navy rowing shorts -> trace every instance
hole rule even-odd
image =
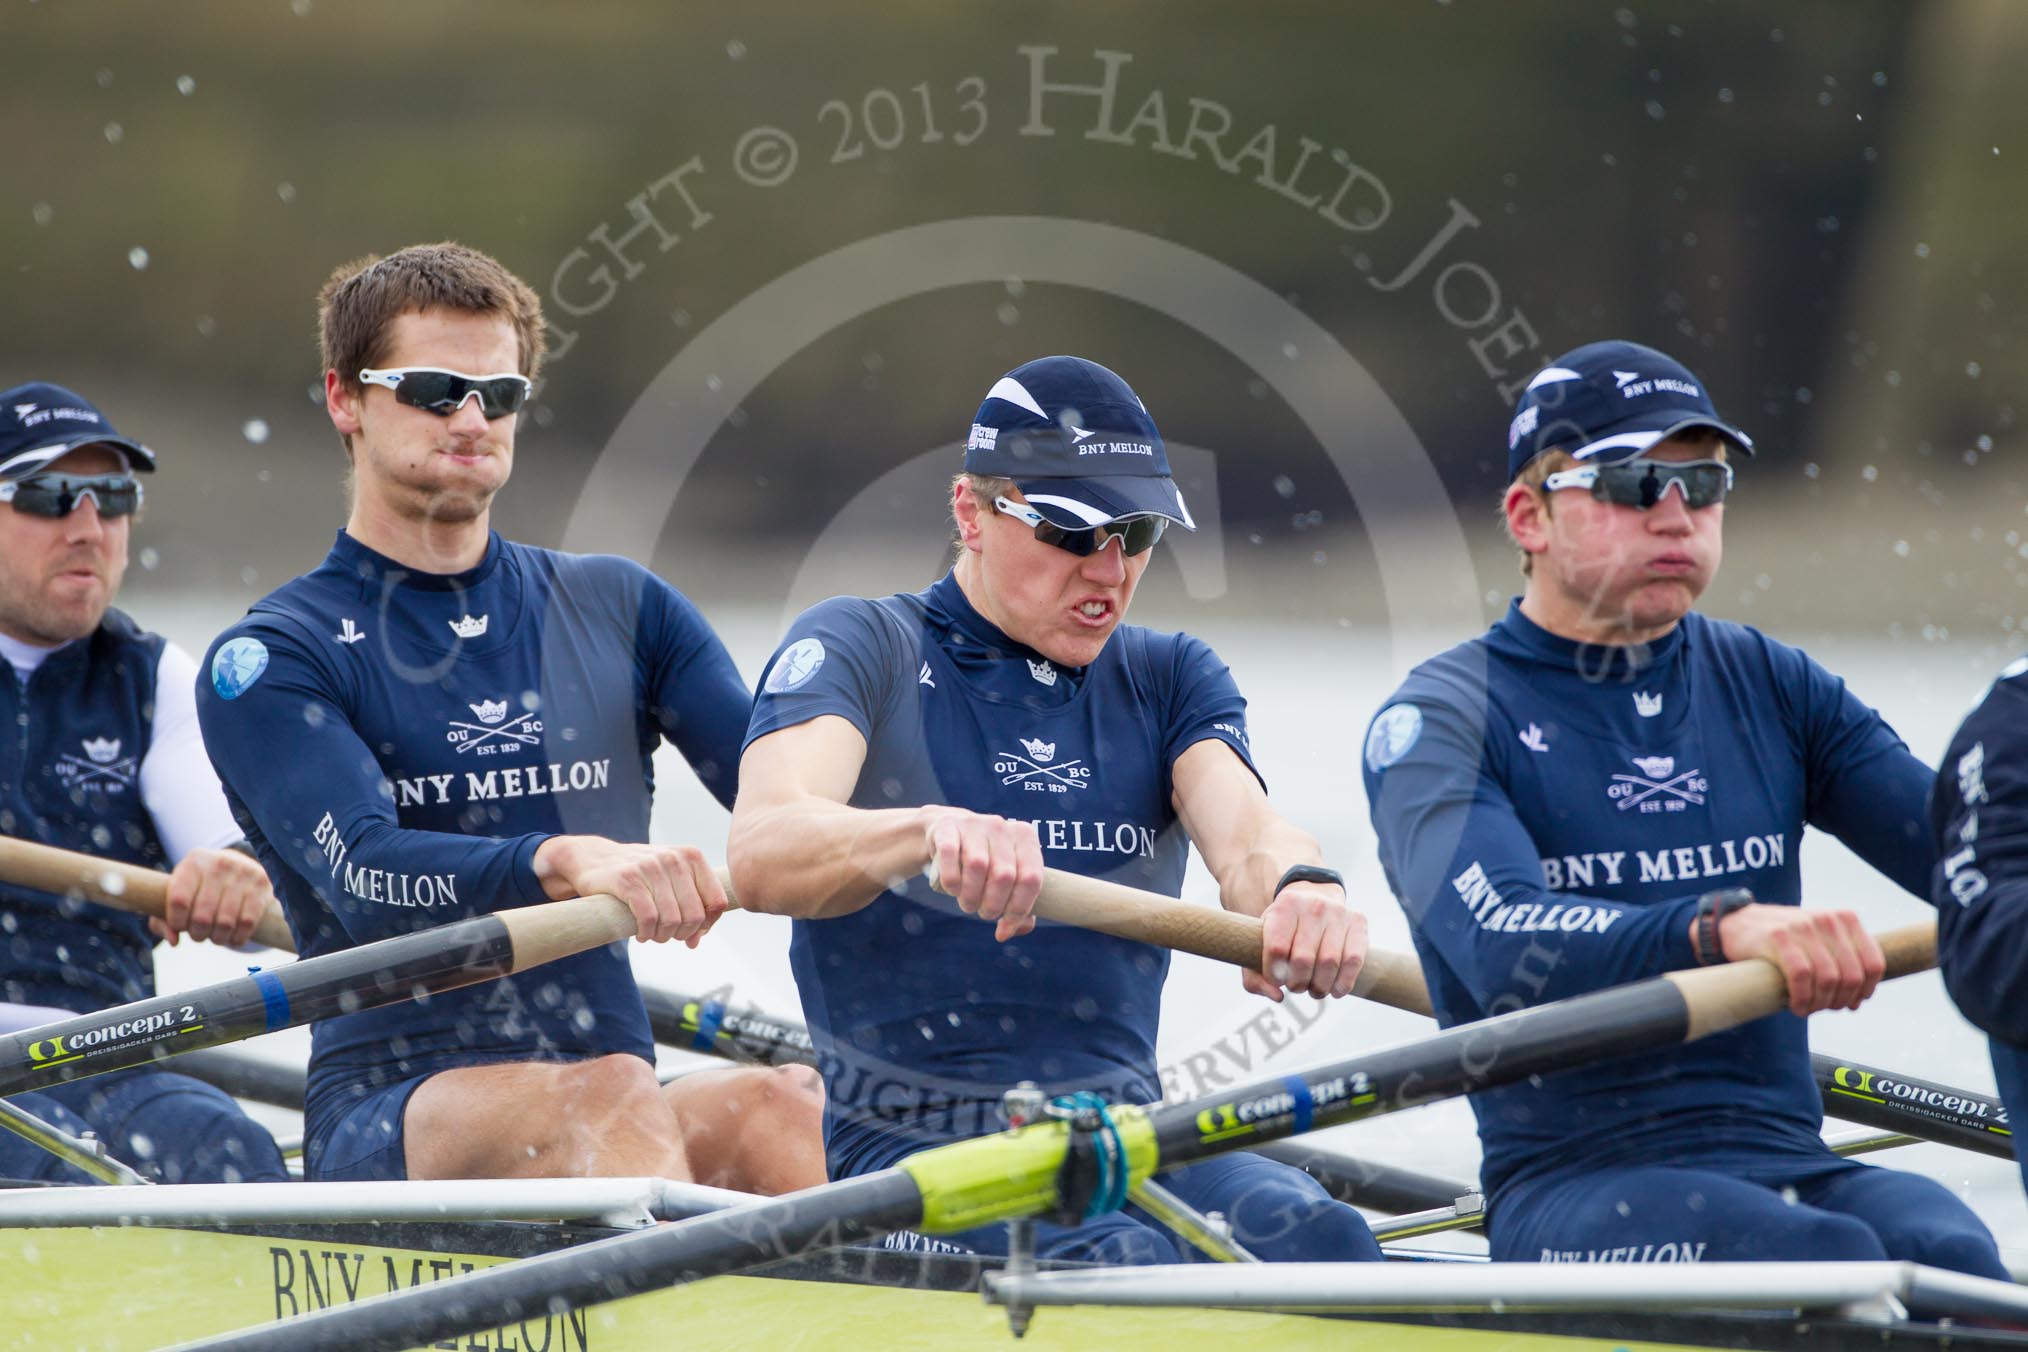
[[[305,1174],[310,1181],[402,1181],[406,1179],[404,1116],[409,1098],[435,1071],[366,1091],[348,1106],[318,1119],[308,1130],[305,1143]]]
[[[285,1181],[289,1177],[275,1139],[222,1090],[187,1076],[150,1068],[137,1068],[82,1079],[10,1097],[12,1104],[75,1136],[92,1131],[112,1156],[154,1181],[171,1184]],[[67,1183],[92,1183],[98,1181],[12,1133],[0,1132],[0,1178]]]

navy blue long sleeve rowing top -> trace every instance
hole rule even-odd
[[[478,914],[547,900],[531,861],[552,834],[591,834],[628,842],[648,839],[653,750],[667,735],[723,804],[731,804],[750,695],[722,644],[690,602],[636,564],[616,557],[566,555],[491,538],[480,565],[459,575],[417,574],[341,534],[322,566],[274,591],[214,643],[197,684],[202,731],[235,813],[271,876],[305,958]],[[388,1083],[464,1064],[625,1052],[652,1058],[652,1043],[623,942],[488,983],[324,1021],[314,1028],[308,1111],[313,1119],[340,1087]]]
[[[1931,893],[1938,912],[1938,959],[1949,993],[1965,1017],[1989,1035],[1992,1061],[2010,1121],[2028,1115],[2028,657],[2009,666],[1954,736],[1935,782],[1930,818],[1939,853]],[[2028,1145],[2017,1135],[2014,1146],[2028,1180]]]
[[[1810,658],[1749,628],[1690,615],[1667,636],[1646,647],[1608,648],[1562,640],[1529,621],[1516,605],[1486,634],[1418,666],[1369,727],[1364,772],[1383,868],[1410,919],[1439,1021],[1447,1026],[1695,965],[1689,930],[1700,894],[1745,886],[1763,903],[1799,904],[1798,846],[1806,823],[1829,830],[1904,889],[1925,897],[1934,854],[1923,819],[1931,773],[1876,714]],[[1821,1151],[1822,1104],[1809,1068],[1805,1022],[1785,1012],[1666,1053],[1571,1072],[1474,1095],[1489,1193],[1518,1178],[1603,1162],[1705,1162],[1772,1151]]]
[[[868,742],[851,805],[867,809],[947,804],[1035,823],[1046,865],[1174,896],[1181,892],[1189,844],[1172,805],[1171,767],[1197,741],[1221,740],[1250,765],[1243,700],[1227,668],[1200,639],[1122,624],[1088,667],[1064,669],[1009,637],[974,608],[951,575],[922,592],[872,600],[833,598],[802,614],[771,661],[755,704],[749,740],[829,714],[849,720]],[[856,913],[794,923],[792,966],[827,1088],[827,1143],[834,1177],[876,1170],[919,1148],[998,1129],[1000,1093],[1027,1078],[1052,1092],[1093,1088],[1113,1099],[1147,1103],[1161,1096],[1154,1055],[1168,952],[1149,945],[1049,922],[1008,943],[918,877],[885,892]]]
[[[0,740],[0,833],[153,868],[169,868],[194,849],[222,847],[240,838],[204,754],[190,692],[196,669],[189,655],[112,608],[90,635],[47,651],[0,634],[0,723],[14,731]],[[153,937],[140,915],[11,883],[0,883],[0,1027],[48,1022],[50,1008],[86,1012],[154,995]]]

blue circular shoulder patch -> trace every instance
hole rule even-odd
[[[1368,768],[1376,774],[1401,760],[1415,744],[1422,730],[1423,718],[1419,708],[1412,704],[1396,704],[1386,708],[1376,717],[1369,730],[1365,748],[1365,758]]]
[[[230,701],[237,698],[256,682],[268,666],[270,653],[260,640],[249,637],[239,637],[226,642],[215,652],[211,672],[212,685],[220,698]]]
[[[826,660],[826,651],[821,641],[813,636],[795,642],[783,652],[770,671],[764,683],[764,691],[768,693],[784,693],[800,687],[813,678]]]

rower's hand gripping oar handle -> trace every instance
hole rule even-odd
[[[561,902],[544,904],[529,908],[509,908],[493,913],[505,922],[514,936],[518,972],[526,952],[528,964],[545,962],[607,943],[635,938],[640,928],[629,905],[610,894],[594,893]],[[727,901],[727,910],[739,909],[728,870],[722,867],[713,870]],[[555,912],[559,919],[545,919],[539,928],[525,926],[517,928],[514,918],[532,911]]]
[[[1045,868],[1043,886],[1033,913],[1040,918],[1213,959],[1253,971],[1261,965],[1264,939],[1260,919],[1061,870]],[[1371,949],[1351,993],[1386,1005],[1427,1016],[1433,1014],[1419,963],[1412,956]],[[945,890],[932,862],[928,875],[932,887]]]
[[[169,874],[142,866],[104,859],[12,837],[0,836],[0,877],[18,885],[60,895],[74,894],[118,910],[160,919],[166,916]],[[260,918],[253,932],[252,941],[271,948],[295,952],[294,940],[279,905],[272,905]]]
[[[121,911],[163,919],[166,913],[169,875],[157,870],[0,835],[0,879],[22,886],[61,895],[74,894]],[[573,917],[569,925],[543,927],[539,936],[516,936],[545,949],[544,961],[599,944],[632,937],[638,928],[627,905],[609,895],[599,894],[575,899],[586,904],[573,912],[558,912]],[[278,903],[263,913],[251,937],[255,943],[294,953],[296,944]],[[728,873],[720,868],[716,873],[731,905],[735,907]],[[587,941],[575,948],[565,946],[580,936]],[[498,912],[503,916],[514,915],[514,909]]]
[[[1755,959],[1664,974],[1664,978],[1678,986],[1688,1008],[1690,1041],[1787,1009],[1789,1001],[1785,980],[1780,968],[1770,959]],[[1936,924],[1932,921],[1876,934],[1885,959],[1884,981],[1930,969],[1936,965]]]

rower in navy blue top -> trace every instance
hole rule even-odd
[[[0,392],[0,689],[0,723],[19,732],[0,741],[0,833],[145,867],[169,869],[166,915],[158,920],[0,880],[0,1032],[18,1031],[154,995],[154,940],[183,934],[243,945],[274,898],[265,875],[247,854],[201,743],[191,693],[196,667],[187,653],[108,606],[125,575],[132,521],[143,494],[137,474],[155,470],[154,452],[118,434],[97,407],[64,387],[38,382]],[[10,1098],[12,1104],[75,1136],[92,1132],[114,1156],[152,1179],[174,1183],[276,1181],[287,1177],[276,1143],[224,1093],[187,1076],[144,1067]],[[96,1181],[14,1134],[0,1131],[0,1178],[71,1182]]]
[[[511,472],[515,421],[541,357],[542,316],[534,293],[491,257],[454,245],[432,245],[341,267],[321,297],[328,410],[351,459],[354,498],[348,524],[322,566],[272,593],[212,646],[199,687],[199,715],[234,809],[273,876],[305,957],[504,908],[610,892],[634,910],[641,941],[699,941],[726,900],[697,847],[648,845],[653,750],[668,738],[722,803],[731,803],[749,695],[723,645],[688,600],[635,563],[565,554],[505,542],[488,530],[490,501]],[[750,1069],[706,1072],[663,1090],[654,1077],[652,1041],[623,942],[508,977],[399,1005],[333,1017],[315,1025],[306,1110],[306,1163],[313,1179],[653,1173],[772,1192],[820,1181],[814,1075]]]
[[[1731,453],[1751,454],[1751,441],[1717,415],[1696,377],[1665,355],[1630,343],[1597,343],[1567,354],[1531,381],[1511,428],[1506,518],[1529,575],[1525,595],[1489,633],[1420,665],[1372,721],[1363,759],[1383,869],[1409,917],[1436,1011],[1446,1026],[1695,965],[1760,956],[1779,962],[1789,983],[1791,1010],[1667,1052],[1551,1076],[1476,1095],[1494,1258],[1551,1261],[1685,1261],[1899,1257],[2004,1278],[1991,1235],[1953,1193],[1929,1180],[1840,1159],[1825,1148],[1803,1014],[1858,1005],[1880,980],[1881,953],[1849,911],[1800,910],[1799,846],[1806,823],[1833,832],[1903,888],[1924,896],[1934,856],[1921,822],[1930,774],[1872,710],[1805,655],[1744,627],[1704,619],[1689,610],[1718,567]]]
[[[1942,763],[1931,800],[1931,823],[1938,854],[1931,895],[1938,912],[1938,958],[1949,992],[1963,1015],[1990,1036],[1990,1052],[2000,1093],[2013,1123],[2028,1115],[2028,657],[2009,665],[1955,735]],[[2017,1128],[2012,1139],[2028,1183],[2028,1145]]]
[[[491,538],[477,567],[451,574],[417,573],[342,533],[322,566],[272,592],[214,643],[198,704],[234,810],[274,877],[304,958],[506,907],[550,900],[533,860],[543,842],[566,833],[642,842],[648,834],[653,751],[664,736],[675,742],[722,804],[732,802],[739,732],[732,718],[749,698],[725,648],[687,599],[627,559],[566,555]],[[560,959],[519,975],[315,1024],[305,1127],[315,1141],[349,1090],[497,1060],[572,1059],[619,1052],[652,1061],[652,1041],[624,943]],[[275,774],[274,747],[287,745],[291,773]]]
[[[977,414],[950,501],[960,538],[953,572],[922,593],[824,602],[798,618],[766,670],[742,764],[729,861],[739,893],[796,918],[791,958],[826,1082],[828,1163],[835,1178],[883,1169],[918,1149],[998,1129],[1001,1094],[1022,1081],[1137,1103],[1159,1097],[1154,1051],[1166,952],[1033,918],[1044,864],[1176,896],[1193,841],[1219,882],[1225,906],[1264,918],[1262,968],[1244,979],[1257,994],[1345,995],[1365,955],[1364,925],[1308,838],[1271,809],[1247,747],[1244,703],[1226,667],[1202,641],[1122,624],[1136,584],[1166,526],[1192,526],[1148,411],[1117,374],[1081,358],[1051,357],[1026,364],[995,383]],[[1377,1259],[1366,1223],[1297,1170],[1237,1155],[1162,1176],[1187,1203],[1226,1213],[1240,1242],[1265,1259]],[[1119,1262],[1176,1262],[1180,1245],[1134,1208],[1072,1228],[1040,1226],[1041,1253]],[[1004,1231],[995,1226],[960,1237],[979,1250],[1004,1251]],[[934,861],[954,896],[932,892],[919,875]]]

